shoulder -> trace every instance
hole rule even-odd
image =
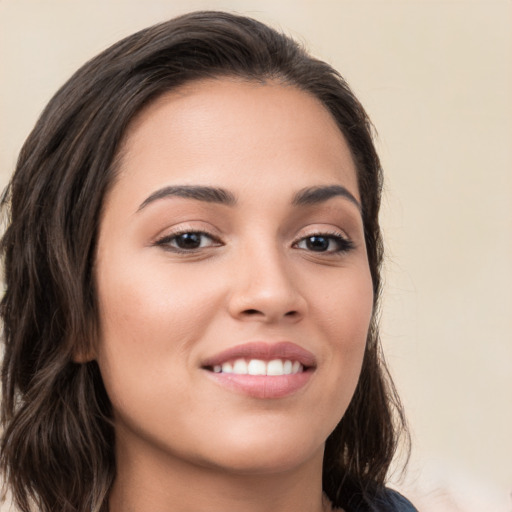
[[[418,512],[411,502],[398,492],[388,488],[383,488],[371,497],[369,496],[356,495],[341,509],[333,509],[337,512]]]
[[[398,492],[392,489],[386,488],[382,494],[376,499],[375,505],[382,508],[376,509],[383,512],[418,512],[411,502]]]
[[[329,508],[330,512],[419,512],[410,501],[397,491],[387,488],[381,488],[370,496],[367,494],[357,493],[353,494],[349,500],[343,504],[341,508]]]

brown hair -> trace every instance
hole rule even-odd
[[[327,440],[324,461],[323,487],[333,504],[349,510],[365,503],[368,507],[383,488],[385,477],[396,448],[399,432],[406,430],[402,409],[381,354],[376,318],[380,286],[380,270],[383,254],[378,217],[381,189],[381,168],[372,139],[372,127],[366,113],[341,76],[327,64],[312,57],[290,38],[252,19],[220,12],[195,12],[143,30],[113,45],[79,69],[48,104],[22,149],[14,175],[1,201],[9,224],[1,241],[6,287],[0,310],[4,323],[5,355],[2,370],[2,422],[4,430],[0,461],[9,488],[18,507],[24,512],[36,509],[46,512],[107,511],[108,496],[115,474],[114,442],[111,408],[96,362],[74,364],[72,354],[88,352],[98,332],[97,302],[92,274],[99,218],[105,194],[115,179],[117,153],[127,128],[136,113],[161,94],[193,80],[230,76],[259,81],[276,79],[312,94],[328,108],[346,139],[356,163],[368,257],[374,287],[374,313],[369,332],[361,375],[353,398],[342,420]]]

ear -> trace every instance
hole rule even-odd
[[[90,362],[96,359],[96,354],[93,352],[89,352],[75,351],[72,357],[72,360],[74,363],[83,364]]]
[[[72,356],[71,358],[74,363],[83,364],[93,361],[97,358],[97,354],[96,343],[89,339],[74,343],[74,346],[72,350]]]

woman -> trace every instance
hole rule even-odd
[[[256,21],[226,13],[202,12],[183,16],[128,37],[83,66],[52,99],[25,144],[3,202],[10,215],[3,242],[6,290],[1,309],[5,335],[2,466],[9,489],[21,511],[184,511],[237,509],[242,511],[415,510],[404,498],[383,486],[404,422],[402,410],[380,353],[376,321],[382,249],[378,218],[382,174],[365,112],[342,78],[330,66],[309,56],[293,41]]]

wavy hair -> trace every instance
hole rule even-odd
[[[323,489],[334,504],[349,511],[372,503],[381,491],[401,432],[406,432],[403,411],[380,350],[377,322],[383,252],[378,216],[382,184],[381,166],[372,139],[373,129],[367,114],[342,77],[329,65],[312,57],[292,39],[253,19],[220,12],[196,12],[147,28],[116,43],[80,68],[50,101],[21,150],[15,171],[1,201],[7,227],[0,244],[4,265],[5,291],[0,307],[4,334],[5,352],[2,370],[2,427],[0,463],[8,489],[21,512],[99,512],[108,510],[108,496],[117,470],[114,454],[115,437],[111,406],[96,362],[73,363],[75,353],[88,353],[98,334],[98,307],[92,271],[103,199],[116,178],[116,157],[128,126],[137,113],[160,95],[196,80],[229,76],[254,81],[276,80],[296,87],[318,98],[332,115],[349,146],[356,165],[367,251],[374,292],[374,310],[359,382],[349,408],[326,442],[323,475]]]

